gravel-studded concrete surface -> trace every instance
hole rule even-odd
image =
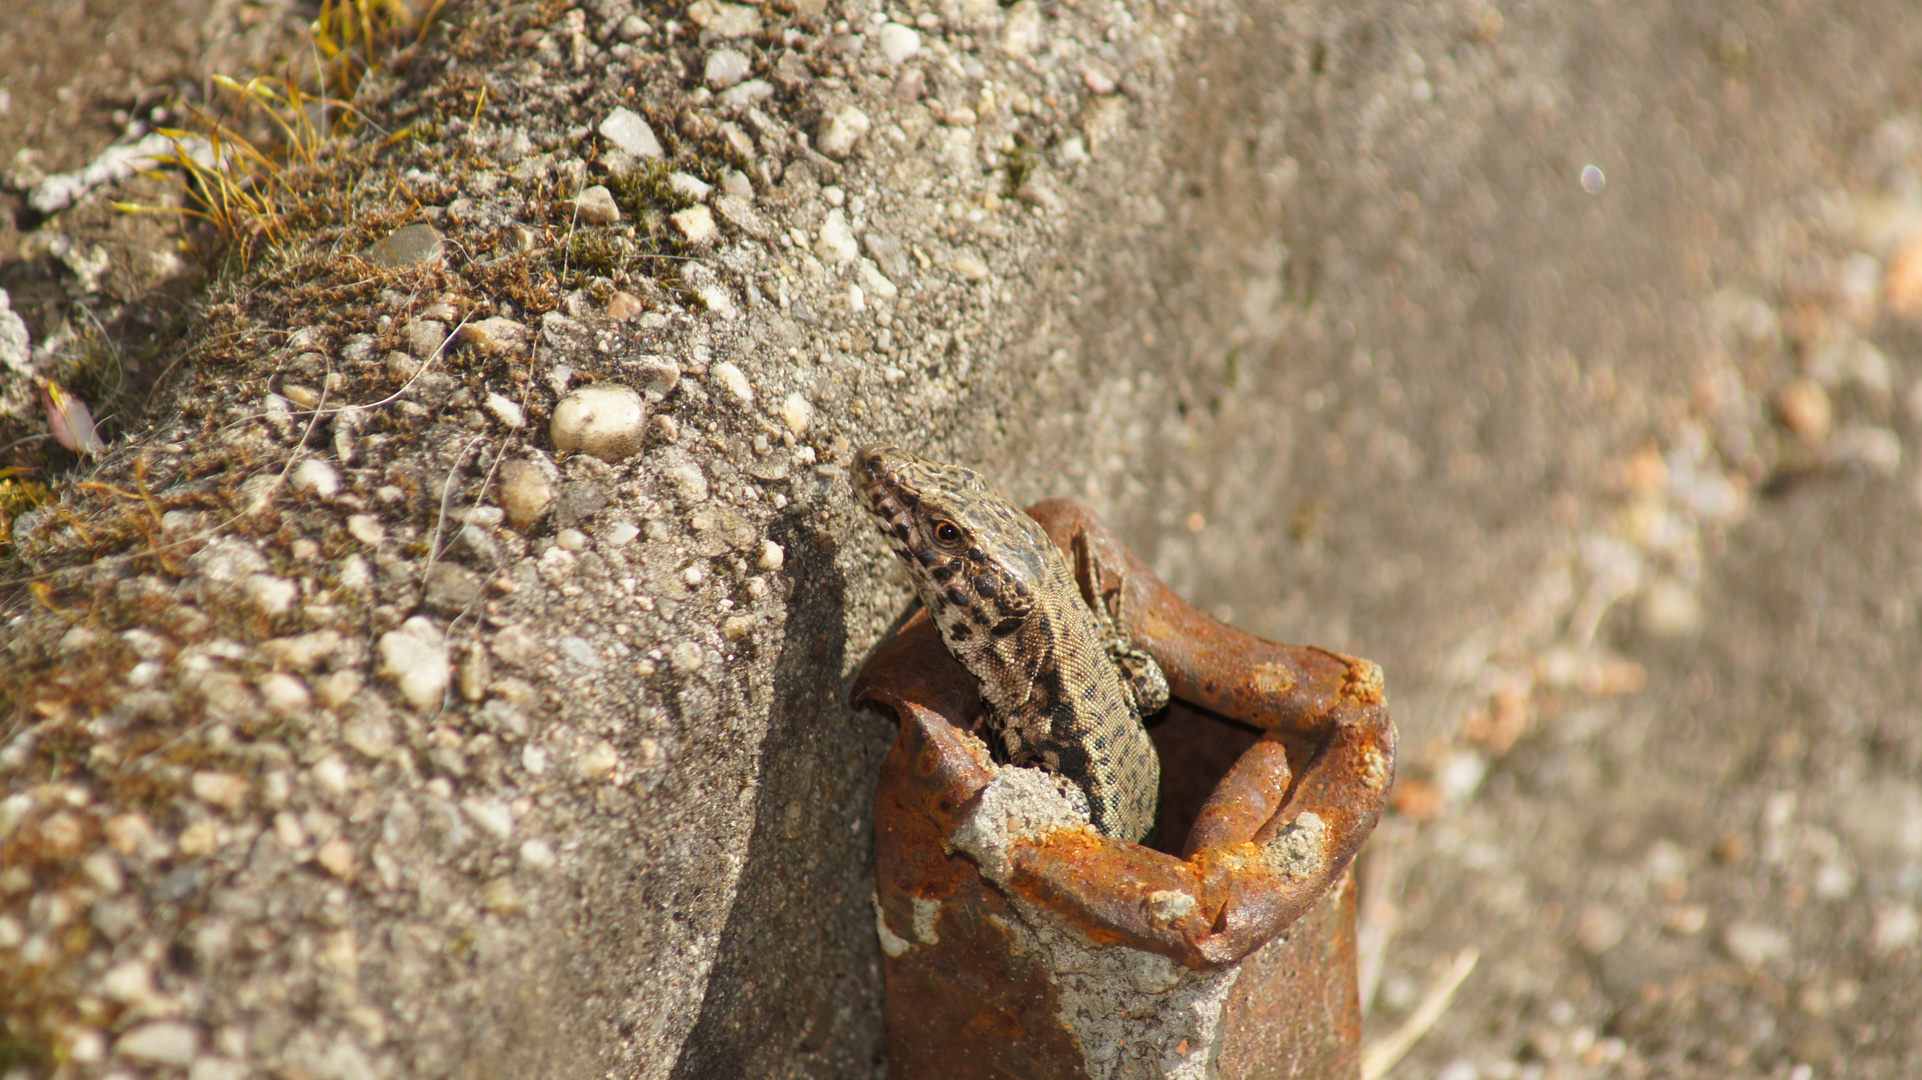
[[[846,676],[908,596],[844,492],[839,470],[856,442],[885,437],[984,466],[1018,495],[1075,494],[1112,518],[1184,593],[1260,633],[1363,653],[1385,665],[1405,750],[1397,808],[1369,856],[1375,1035],[1401,1021],[1446,959],[1474,946],[1481,964],[1395,1077],[1907,1076],[1921,1068],[1922,715],[1917,712],[1922,321],[1922,34],[1899,4],[1826,12],[1734,3],[1670,8],[970,6],[890,11],[918,46],[856,4],[811,16],[723,5],[637,11],[612,3],[562,10],[467,11],[367,98],[389,129],[427,123],[435,138],[355,150],[365,171],[290,252],[213,288],[180,355],[129,350],[149,381],[178,361],[151,409],[122,420],[102,466],[28,448],[63,502],[14,522],[0,818],[0,966],[11,1056],[33,1075],[138,1069],[200,1076],[612,1072],[628,1075],[873,1075],[880,1023],[864,827],[886,722],[839,706]],[[156,233],[126,229],[94,202],[27,226],[1,275],[37,345],[84,346],[82,306],[129,308],[170,273]],[[650,414],[633,457],[555,454],[560,398],[585,384],[641,390]],[[447,239],[438,260],[383,270],[340,259],[421,215]],[[623,185],[631,109],[699,188]],[[17,115],[62,81],[6,86]],[[60,142],[44,158],[70,168],[98,149]]]

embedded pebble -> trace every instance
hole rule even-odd
[[[264,703],[271,710],[283,716],[294,716],[305,712],[312,704],[312,696],[307,686],[298,676],[285,672],[273,672],[261,677],[257,684]]]
[[[759,552],[756,564],[759,569],[770,572],[780,570],[784,564],[785,552],[782,546],[771,540],[764,540]]]
[[[513,831],[513,812],[505,802],[477,797],[470,797],[462,801],[461,806],[469,818],[485,832],[499,840],[506,841],[510,839]]]
[[[530,331],[525,325],[504,317],[493,317],[463,326],[460,332],[460,339],[486,355],[525,353],[530,337]]]
[[[669,174],[665,180],[670,190],[694,202],[704,202],[712,191],[713,187],[696,177],[685,172],[677,171]]]
[[[445,342],[447,334],[445,323],[431,319],[412,319],[402,329],[408,353],[415,357],[426,359],[435,355]]]
[[[329,498],[338,493],[340,485],[339,473],[330,463],[318,458],[307,458],[294,470],[290,481],[294,491],[316,495],[322,498]]]
[[[860,140],[871,130],[872,122],[865,112],[855,106],[848,106],[824,118],[817,130],[815,145],[821,153],[837,159],[846,157]]]
[[[604,541],[609,545],[615,547],[621,547],[630,543],[640,535],[640,528],[631,522],[616,522],[607,529],[603,536]]]
[[[1774,412],[1784,426],[1806,444],[1813,445],[1819,444],[1827,438],[1832,424],[1832,407],[1826,390],[1815,380],[1805,377],[1798,377],[1790,380],[1777,390],[1774,399]]]
[[[501,394],[489,392],[484,400],[485,407],[503,424],[512,429],[523,429],[527,423],[524,412],[519,404]]]
[[[763,79],[748,79],[722,93],[718,99],[722,105],[729,108],[738,109],[753,105],[770,97],[776,92],[773,84]]]
[[[395,682],[404,698],[417,709],[425,712],[439,710],[451,681],[451,667],[445,641],[438,627],[428,618],[416,615],[406,620],[400,628],[383,634],[378,643],[381,660],[381,673]]]
[[[698,644],[688,641],[679,642],[669,650],[668,659],[676,671],[685,674],[699,669],[703,662],[703,656]]]
[[[1788,936],[1779,929],[1759,923],[1741,922],[1730,925],[1723,933],[1722,944],[1729,956],[1746,967],[1755,968],[1774,960],[1786,958],[1791,953],[1792,943]]]
[[[1909,318],[1922,317],[1922,233],[1917,233],[1890,260],[1883,279],[1883,302],[1890,313],[1899,317]]]
[[[555,541],[557,545],[567,550],[577,552],[585,550],[588,546],[588,540],[585,534],[579,530],[571,527],[562,529],[556,534]]]
[[[859,253],[858,247],[845,215],[840,208],[829,210],[819,231],[815,251],[824,260],[832,264],[841,265],[853,261]]]
[[[573,390],[555,406],[550,423],[550,435],[557,450],[578,451],[608,462],[618,462],[641,450],[645,432],[646,410],[641,394],[629,387],[607,383],[596,383]]]
[[[706,205],[698,205],[669,215],[669,220],[690,244],[704,244],[713,240],[718,234],[718,227],[715,222],[712,211]]]
[[[559,643],[560,651],[567,657],[584,668],[601,668],[605,662],[591,644],[579,636],[568,635],[561,638]]]
[[[813,411],[811,403],[801,394],[797,392],[789,395],[782,404],[782,417],[790,432],[797,436],[804,434],[812,421]]]
[[[751,65],[749,59],[744,53],[732,48],[721,48],[709,53],[704,64],[703,77],[706,84],[716,90],[728,88],[740,82],[748,74]]]
[[[605,779],[612,775],[619,763],[619,757],[613,746],[603,739],[580,756],[576,763],[578,771],[585,779],[597,781]]]
[[[1657,638],[1673,639],[1693,636],[1701,630],[1704,620],[1701,602],[1694,592],[1680,583],[1670,580],[1661,580],[1651,586],[1641,600],[1639,612],[1641,625],[1644,631]]]
[[[242,591],[262,613],[269,615],[281,615],[291,609],[299,594],[298,586],[290,580],[267,574],[253,574],[242,583]]]
[[[880,51],[889,64],[898,65],[912,58],[920,50],[921,40],[919,33],[910,27],[893,22],[882,24],[879,35]]]
[[[429,223],[415,223],[401,227],[363,251],[361,256],[378,267],[395,268],[419,264],[439,256],[442,250],[441,236]]]
[[[582,191],[573,200],[562,200],[556,203],[556,209],[560,214],[589,224],[608,225],[618,222],[621,218],[621,213],[610,191],[603,185],[593,185]]]
[[[689,20],[720,38],[731,39],[759,34],[762,24],[761,16],[755,7],[744,4],[727,3],[722,0],[697,0],[685,10]]]
[[[673,392],[680,379],[679,367],[671,361],[659,356],[651,356],[642,358],[639,365],[641,390],[648,400],[658,402]]]
[[[519,849],[520,860],[530,867],[539,870],[551,869],[557,862],[556,856],[551,846],[545,840],[535,838],[523,842]]]
[[[1875,425],[1852,425],[1834,433],[1826,448],[1826,456],[1832,464],[1861,466],[1883,476],[1893,476],[1899,471],[1902,458],[1902,448],[1900,438],[1893,430]]]
[[[347,532],[368,547],[379,547],[385,538],[385,530],[376,516],[367,514],[349,515],[347,522]]]
[[[546,513],[554,498],[553,488],[545,472],[532,462],[522,459],[507,462],[501,468],[499,497],[508,521],[517,529],[525,530],[538,521]]]
[[[377,761],[385,757],[393,748],[396,742],[395,726],[383,716],[376,713],[368,713],[355,718],[342,726],[342,740],[352,749],[370,759]]]
[[[743,616],[730,616],[723,622],[723,635],[728,640],[737,642],[748,637],[752,630],[752,620]]]
[[[356,854],[351,844],[342,837],[334,837],[320,845],[314,856],[316,862],[325,870],[343,880],[351,878],[355,870],[356,862]]]
[[[1880,954],[1888,954],[1908,947],[1922,937],[1922,919],[1913,905],[1901,902],[1890,902],[1883,905],[1876,911],[1871,937],[1871,944],[1874,951]]]
[[[987,263],[977,255],[967,250],[958,250],[950,258],[950,266],[956,274],[967,280],[977,282],[985,280],[989,277],[991,272]]]
[[[598,127],[599,133],[621,150],[635,157],[646,159],[659,159],[664,157],[664,152],[655,134],[645,120],[636,113],[624,107],[616,107]]]
[[[752,404],[754,397],[754,393],[748,379],[738,366],[730,362],[722,362],[712,367],[712,373],[726,390],[743,404]]]
[[[158,1021],[144,1024],[129,1031],[116,1042],[114,1049],[117,1055],[134,1061],[152,1065],[168,1065],[183,1068],[192,1063],[199,1047],[199,1034],[193,1026],[175,1021]]]
[[[214,771],[202,771],[194,774],[191,786],[195,797],[231,812],[238,810],[249,794],[251,786],[247,780],[235,775]]]
[[[1591,956],[1600,956],[1620,942],[1626,933],[1626,925],[1621,915],[1612,909],[1593,904],[1582,910],[1575,921],[1575,936],[1578,945]]]
[[[1008,55],[1016,58],[1030,56],[1043,42],[1043,31],[1040,6],[1032,0],[1021,0],[1008,9],[1003,30],[1002,49]]]
[[[624,291],[616,291],[608,301],[605,311],[609,318],[618,321],[626,321],[644,312],[645,304],[639,297]]]

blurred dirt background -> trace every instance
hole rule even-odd
[[[1364,868],[1381,965],[1369,972],[1372,1038],[1395,1028],[1462,949],[1481,959],[1441,1019],[1390,1076],[1452,1080],[1605,1076],[1898,1078],[1922,1074],[1922,470],[1922,23],[1905,3],[1777,3],[1462,6],[1428,17],[1338,19],[1289,5],[1243,36],[1224,71],[1256,70],[1265,47],[1321,78],[1311,87],[1196,84],[1186,137],[1211,153],[1192,179],[1205,227],[1179,215],[1157,227],[1164,244],[1193,229],[1195,275],[1151,283],[1155,304],[1114,321],[1116,335],[1157,335],[1172,364],[1215,365],[1231,399],[1210,401],[1212,443],[1163,464],[1171,497],[1138,516],[1178,527],[1154,558],[1188,595],[1257,632],[1365,653],[1388,670],[1404,747],[1401,789]],[[3,1],[0,23],[0,280],[39,339],[66,313],[73,271],[36,244],[24,193],[42,176],[87,162],[166,90],[244,66],[304,17],[298,9],[180,0],[145,4]],[[1238,350],[1207,358],[1183,355],[1184,290],[1220,261],[1269,270],[1241,301],[1253,332]],[[1456,64],[1491,64],[1499,99],[1450,100]],[[1238,430],[1289,448],[1279,460],[1237,460]],[[1327,333],[1296,325],[1288,311],[1313,304]]]

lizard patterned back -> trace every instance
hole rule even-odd
[[[1074,782],[1087,797],[1094,826],[1107,836],[1138,842],[1155,824],[1161,767],[1116,656],[1127,645],[1112,627],[1105,628],[1060,553],[1037,522],[994,491],[974,470],[924,459],[894,447],[874,445],[856,452],[852,483],[881,526],[952,655],[980,681],[989,726],[1007,763],[1042,767]]]

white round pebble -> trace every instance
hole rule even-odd
[[[782,405],[782,418],[791,433],[797,436],[804,434],[808,429],[812,420],[813,410],[811,403],[801,394],[797,392],[787,396]]]
[[[841,265],[852,261],[858,256],[858,247],[845,215],[840,208],[829,210],[819,232],[815,248],[817,254],[824,260],[832,264]]]
[[[557,449],[582,452],[608,462],[616,462],[635,454],[641,447],[645,431],[646,409],[641,395],[629,387],[597,382],[580,388],[565,396],[555,407],[550,425],[550,435]]]
[[[559,531],[555,537],[555,542],[561,547],[567,550],[577,552],[585,550],[588,545],[588,537],[578,529],[568,528]]]
[[[771,540],[764,540],[759,553],[756,564],[759,569],[772,572],[781,569],[784,563],[785,553],[783,547]]]
[[[322,498],[330,498],[338,492],[340,484],[339,474],[330,463],[318,458],[308,458],[297,467],[291,477],[291,483],[295,491],[317,495]]]
[[[532,868],[539,870],[551,869],[557,862],[556,856],[552,848],[546,841],[537,838],[525,841],[520,847],[519,852],[522,862]]]
[[[552,487],[544,472],[535,463],[524,460],[515,460],[506,463],[501,470],[500,491],[499,496],[508,521],[518,529],[525,529],[537,522],[546,512],[553,499]]]
[[[630,543],[640,535],[640,528],[631,522],[617,522],[610,526],[603,536],[604,541],[611,547],[622,547]]]
[[[382,634],[378,644],[382,662],[382,673],[395,681],[403,697],[416,708],[424,712],[439,710],[451,679],[451,666],[444,637],[432,621],[424,616],[415,616],[406,620],[399,629]]]
[[[882,26],[879,35],[879,43],[882,54],[890,64],[898,65],[912,58],[919,50],[921,42],[919,33],[910,27],[889,21]]]
[[[750,68],[749,58],[740,51],[729,48],[721,48],[709,53],[704,66],[704,80],[709,87],[718,90],[733,86],[746,76]]]
[[[712,367],[712,373],[729,392],[743,404],[751,404],[754,398],[753,390],[747,378],[738,366],[730,362],[722,362]]]

